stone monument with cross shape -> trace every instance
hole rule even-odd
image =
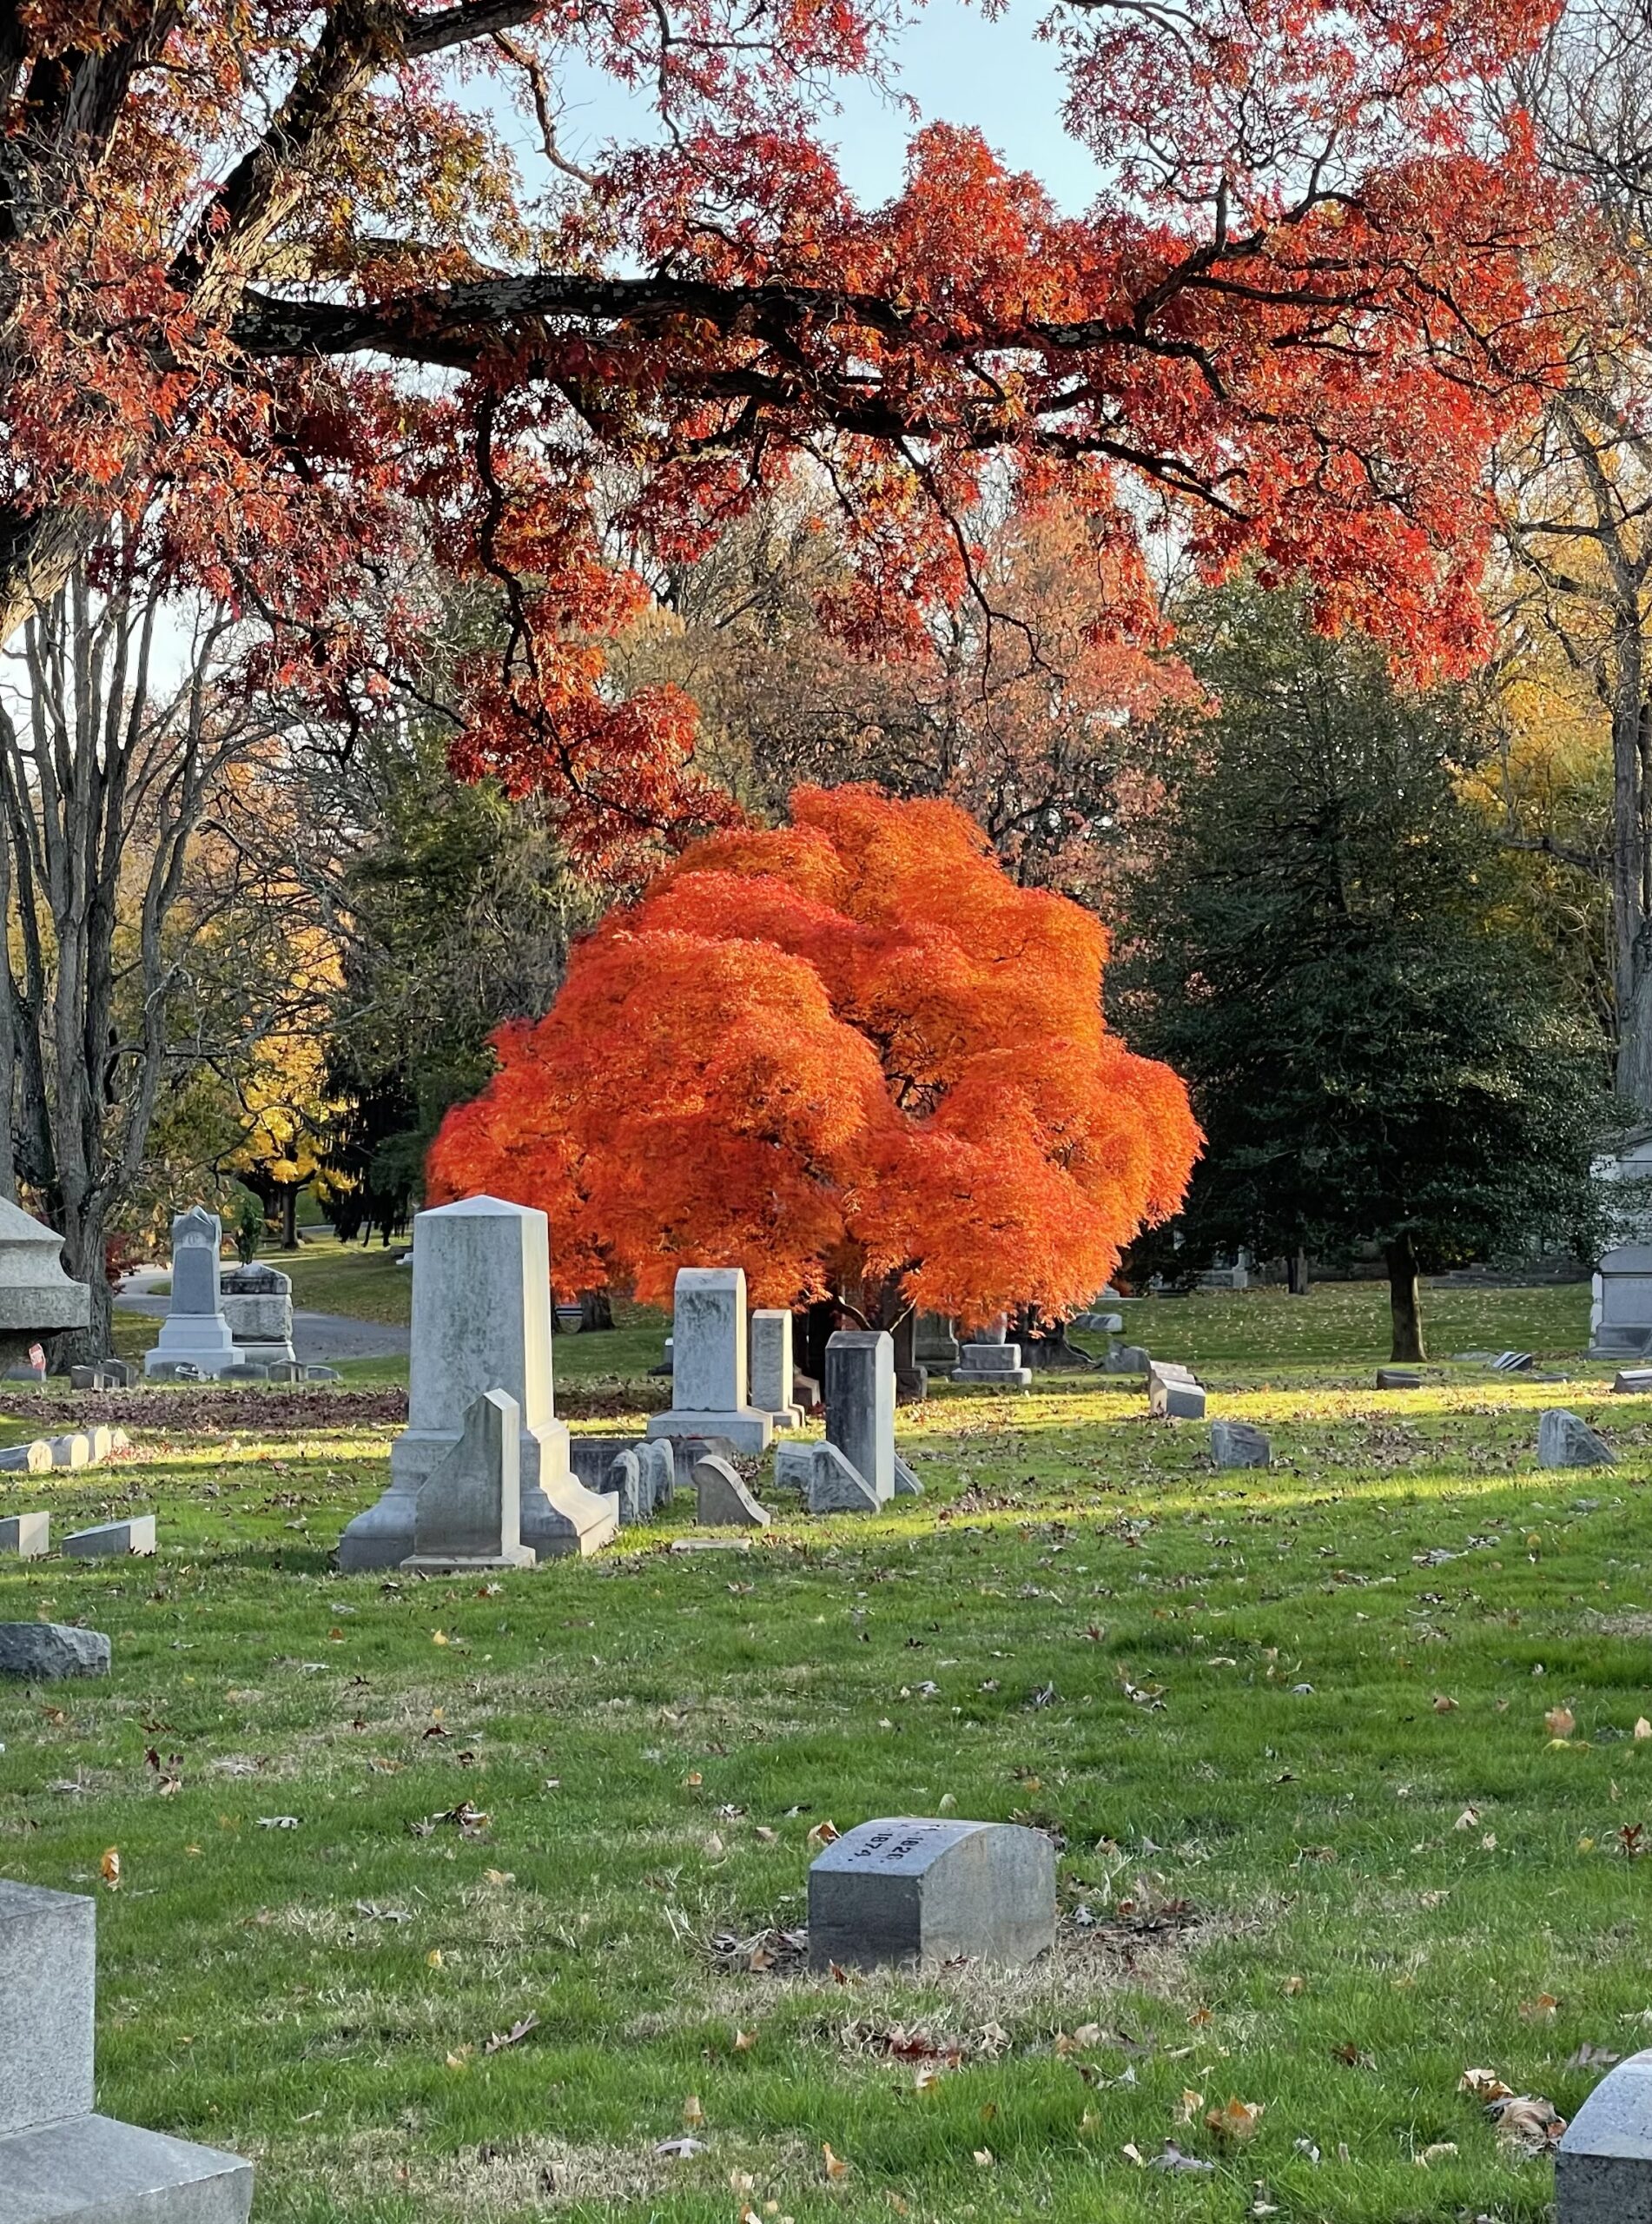
[[[216,1378],[240,1359],[221,1305],[220,1257],[222,1226],[219,1217],[196,1206],[174,1218],[172,1224],[172,1285],[169,1307],[156,1346],[145,1354],[145,1375],[166,1375],[182,1362],[202,1378]]]

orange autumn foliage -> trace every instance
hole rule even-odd
[[[579,946],[549,1015],[499,1031],[499,1071],[481,1095],[448,1115],[429,1158],[432,1201],[485,1190],[548,1211],[558,1289],[628,1283],[643,1301],[668,1304],[679,1266],[740,1264],[757,1304],[846,1294],[886,1325],[909,1304],[981,1322],[1014,1306],[1070,1314],[1107,1281],[1124,1242],[1178,1205],[1200,1140],[1182,1083],[1167,1067],[1131,1055],[1106,1028],[1100,1002],[1107,934],[1094,917],[1064,897],[1014,885],[967,813],[945,801],[895,801],[867,786],[796,791],[788,827],[720,832],[694,845]]]

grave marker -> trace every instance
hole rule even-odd
[[[839,1838],[819,1856],[809,1871],[809,1965],[868,1968],[888,1963],[933,1963],[967,1957],[1006,1967],[1021,1967],[1054,1947],[1056,1856],[1046,1834],[1018,1825],[948,1819],[886,1818],[863,1823]]]
[[[520,1541],[519,1447],[520,1413],[515,1399],[495,1389],[477,1399],[467,1412],[460,1440],[420,1486],[415,1504],[413,1552],[400,1565],[415,1573],[465,1572],[534,1565],[535,1553]]]
[[[98,2224],[245,2224],[253,2198],[253,2166],[237,2156],[129,2126],[93,2112],[96,1910],[91,1900],[0,1880],[0,2224],[69,2224],[81,2216]]]
[[[460,1440],[467,1414],[478,1398],[494,1389],[506,1391],[519,1408],[519,1467],[521,1541],[540,1559],[596,1551],[616,1534],[615,1510],[606,1499],[581,1486],[570,1469],[567,1429],[554,1414],[547,1221],[539,1210],[481,1195],[416,1215],[408,1426],[391,1446],[391,1486],[379,1501],[347,1525],[337,1550],[340,1569],[352,1571],[396,1566],[413,1552],[416,1498],[424,1480]]]
[[[893,1338],[884,1331],[838,1331],[830,1337],[826,1347],[825,1375],[826,1438],[867,1485],[876,1503],[882,1504],[893,1496],[895,1486],[895,1392]]]
[[[240,1359],[220,1303],[221,1221],[198,1205],[172,1220],[172,1293],[156,1346],[144,1355],[146,1376],[180,1379],[186,1366],[200,1379],[216,1378]]]
[[[681,1268],[677,1274],[674,1292],[672,1408],[651,1419],[645,1433],[651,1439],[723,1436],[743,1456],[754,1456],[768,1449],[775,1429],[771,1415],[750,1401],[748,1394],[749,1341],[744,1274],[740,1268]]]
[[[1559,2141],[1556,2159],[1556,2224],[1652,2224],[1652,2049],[1637,2053],[1611,2068],[1584,2101]]]
[[[1548,1469],[1599,1466],[1616,1464],[1616,1453],[1596,1433],[1577,1415],[1564,1409],[1549,1409],[1541,1413],[1537,1457],[1539,1466]]]

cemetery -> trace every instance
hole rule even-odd
[[[1417,1390],[1376,1389],[1372,1313],[1352,1288],[1122,1301],[1119,1339],[1187,1355],[1141,1375],[1041,1373],[1010,1400],[947,1381],[896,1409],[887,1335],[833,1338],[824,1399],[756,1453],[713,1423],[758,1412],[728,1331],[745,1308],[738,1276],[616,1339],[548,1335],[532,1216],[486,1201],[422,1216],[414,1237],[413,1395],[404,1424],[373,1386],[244,1384],[204,1425],[170,1426],[210,1388],[181,1380],[121,1393],[128,1445],[112,1463],[0,1474],[0,1790],[8,1880],[97,1903],[99,2110],[200,2163],[234,2219],[252,2165],[254,2217],[361,2216],[837,2214],[1228,2216],[1539,2218],[1569,2183],[1572,2220],[1633,2216],[1648,2185],[1616,2127],[1647,2138],[1631,2063],[1652,2005],[1640,1958],[1598,1945],[1638,1916],[1642,1830],[1652,1819],[1652,1546],[1639,1485],[1652,1455],[1652,1393],[1587,1359],[1589,1290],[1440,1292],[1443,1337],[1530,1349],[1565,1387],[1464,1360],[1426,1364]],[[529,1545],[528,1446],[549,1506],[597,1505],[586,1549]],[[1576,1476],[1540,1464],[1540,1421],[1572,1459],[1598,1442],[1614,1463]],[[129,1527],[114,1558],[74,1558],[73,1536]],[[664,1327],[687,1362],[671,1383],[648,1374]],[[395,1541],[344,1567],[348,1534],[388,1537]],[[1177,1413],[1195,1382],[1211,1418]]]
[[[0,43],[0,2224],[1652,2224],[1652,12],[1645,2],[882,0],[401,0],[292,10],[197,0],[28,0]]]

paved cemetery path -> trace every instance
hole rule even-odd
[[[406,1354],[411,1347],[408,1327],[359,1320],[352,1317],[294,1307],[293,1316],[293,1344],[296,1358],[306,1364],[332,1364],[342,1360],[391,1357]],[[153,1284],[169,1279],[165,1268],[141,1268],[128,1275],[113,1300],[116,1309],[163,1319],[169,1310],[169,1298],[151,1294]]]

